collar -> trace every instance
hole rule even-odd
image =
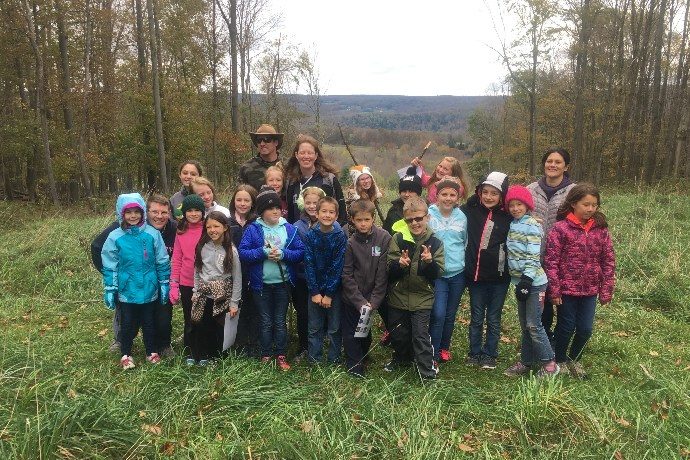
[[[588,221],[583,224],[581,222],[571,211],[566,217],[566,219],[585,231],[586,232],[587,232],[593,227],[594,223],[594,219],[592,218],[588,219]]]

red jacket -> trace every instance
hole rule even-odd
[[[548,290],[550,298],[560,298],[564,295],[579,296],[587,296],[598,295],[600,302],[606,303],[611,300],[615,282],[615,254],[608,229],[594,225],[587,231],[581,226],[567,219],[555,223],[548,235],[544,264],[549,284]]]

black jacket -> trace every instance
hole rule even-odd
[[[403,199],[399,198],[391,201],[391,208],[389,209],[382,227],[385,230],[391,235],[394,233],[392,229],[393,224],[399,220],[403,218],[403,208],[404,204]]]
[[[288,207],[288,214],[287,221],[292,224],[296,223],[300,218],[301,212],[297,205],[297,199],[301,190],[307,187],[315,186],[321,188],[327,196],[335,198],[338,202],[338,222],[343,226],[348,221],[347,212],[343,191],[341,185],[338,180],[334,175],[329,173],[327,178],[323,176],[316,172],[309,180],[300,187],[300,181],[287,183],[285,197]]]

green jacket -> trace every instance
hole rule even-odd
[[[434,281],[441,276],[444,270],[444,254],[442,241],[435,237],[431,229],[427,227],[427,231],[422,237],[414,238],[406,227],[398,226],[403,232],[395,233],[391,240],[388,255],[389,283],[388,304],[395,308],[412,311],[431,309],[434,301]],[[432,254],[432,261],[428,263],[420,260],[422,250],[421,245],[429,246]],[[404,249],[408,250],[411,261],[409,267],[400,267],[399,260]]]

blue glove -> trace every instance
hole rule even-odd
[[[168,303],[169,296],[170,290],[170,286],[168,282],[164,282],[166,283],[161,283],[160,288],[160,295],[159,300],[160,304],[164,305]]]
[[[112,286],[107,286],[104,291],[104,302],[107,308],[111,310],[114,310],[116,306],[115,302],[115,298],[117,293],[117,289]]]

